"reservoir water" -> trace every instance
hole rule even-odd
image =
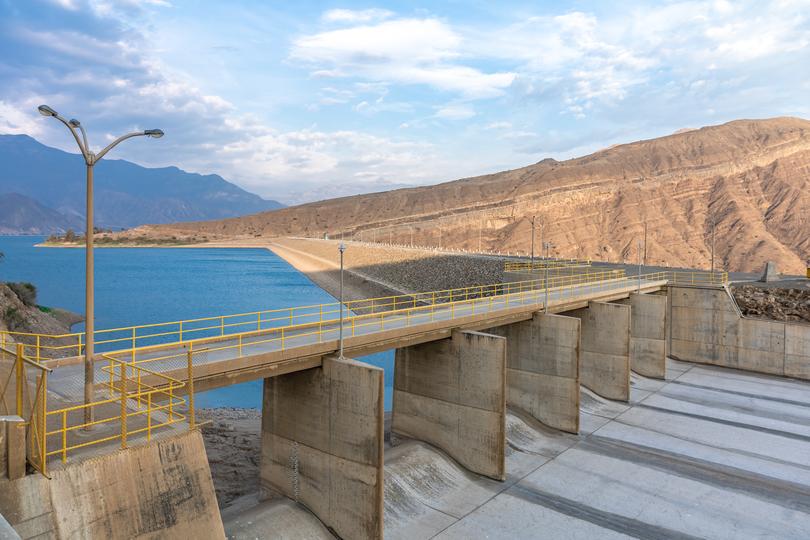
[[[96,328],[100,329],[322,303],[333,302],[334,298],[272,252],[262,249],[214,249],[104,248],[95,250]],[[84,313],[84,249],[34,248],[43,237],[0,237],[0,251],[6,255],[0,263],[0,281],[29,281],[38,287],[38,304]],[[262,382],[258,380],[198,394],[195,403],[200,407],[261,407]],[[361,359],[385,370],[385,409],[391,409],[393,374],[393,350],[368,356]],[[82,330],[78,324],[73,330]]]

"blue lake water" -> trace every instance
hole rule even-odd
[[[272,252],[262,249],[172,249],[150,248],[104,248],[95,250],[96,282],[96,328],[100,329],[330,302],[335,299]],[[0,251],[6,255],[0,263],[0,281],[27,281],[37,285],[39,304],[84,313],[84,250],[39,248],[33,247],[42,237],[0,237]],[[261,407],[262,383],[258,380],[198,394],[195,403],[198,407]],[[391,409],[393,375],[393,350],[361,358],[367,362],[385,369],[385,409]]]

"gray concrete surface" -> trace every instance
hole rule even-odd
[[[265,379],[264,388],[262,428],[261,484],[263,488],[283,495],[306,506],[327,526],[344,538],[381,538],[383,523],[383,445],[384,385],[382,369],[352,360],[327,357],[322,367]]]
[[[386,457],[386,538],[426,538],[449,539],[492,538],[582,539],[605,538],[683,539],[703,538],[730,539],[755,538],[803,539],[810,537],[810,382],[668,360],[668,379],[664,381],[635,376],[629,404],[611,402],[583,392],[581,435],[575,436],[548,429],[513,414],[508,415],[507,482],[499,483],[466,472],[440,452],[419,442],[398,449]]]
[[[445,451],[469,470],[499,480],[504,479],[506,387],[506,338],[478,332],[453,331],[451,338],[409,347],[397,349],[395,356],[394,389],[392,415],[392,442],[402,436],[428,442]]]
[[[524,412],[545,425],[571,433],[579,433],[579,400],[580,393],[579,370],[580,348],[580,322],[579,318],[548,314],[536,313],[531,320],[498,327],[489,331],[507,338],[507,403],[511,407]]]
[[[598,302],[589,302],[588,308],[568,312],[564,315],[581,318],[580,380],[582,385],[605,398],[622,401],[628,401],[630,396],[630,346],[631,306]]]

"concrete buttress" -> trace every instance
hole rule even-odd
[[[500,480],[505,479],[506,360],[507,342],[505,338],[484,333],[455,330],[448,339],[397,349],[395,357],[394,389],[391,433],[425,441],[441,449],[470,471]]]
[[[631,293],[629,299],[616,302],[631,306],[631,347],[630,356],[631,370],[643,376],[661,379],[666,379],[666,336],[667,314],[667,296],[648,294]]]
[[[306,506],[327,526],[343,538],[382,538],[383,514],[384,383],[383,370],[354,360],[326,357],[321,367],[264,379],[264,390],[262,426],[262,451],[260,472],[262,487],[277,492]]]
[[[581,322],[580,380],[583,385],[602,397],[627,402],[630,397],[630,377],[631,307],[627,305],[605,303],[590,301],[587,308],[565,313],[571,316],[579,317]]]
[[[535,313],[532,319],[495,328],[492,332],[507,338],[507,403],[550,427],[572,433],[579,433],[580,384],[579,377],[580,342],[580,322],[578,318],[551,314]]]

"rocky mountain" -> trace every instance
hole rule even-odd
[[[218,175],[203,175],[186,172],[175,167],[147,168],[122,160],[104,159],[95,166],[95,220],[97,226],[109,228],[133,227],[145,223],[164,223],[193,220],[217,219],[244,215],[282,207],[280,202],[265,200],[226,181]],[[18,194],[36,202],[39,208],[35,211],[28,201],[25,208],[17,210],[20,226],[15,232],[19,233],[37,229],[42,233],[58,232],[83,221],[85,202],[85,165],[81,156],[45,146],[30,137],[22,135],[0,135],[0,194]],[[40,223],[24,219],[26,215],[36,218],[37,212],[45,220]],[[5,223],[5,214],[0,214],[0,223]],[[60,213],[66,220],[56,219]],[[7,233],[15,230],[2,229]]]
[[[0,235],[27,234],[41,235],[55,233],[63,233],[70,229],[79,230],[84,227],[84,222],[78,215],[66,215],[44,206],[33,199],[16,193],[8,193],[0,195]]]
[[[202,233],[221,238],[265,236],[344,236],[371,241],[488,250],[528,252],[531,242],[531,216],[537,216],[536,249],[545,241],[552,243],[552,255],[618,261],[636,261],[638,244],[647,228],[647,263],[707,268],[710,263],[713,228],[717,267],[741,271],[760,270],[765,260],[775,260],[782,271],[804,273],[805,260],[810,258],[810,121],[797,118],[776,118],[763,120],[742,120],[683,132],[659,138],[614,146],[584,157],[562,161],[546,159],[523,168],[430,186],[328,200],[234,219],[138,228],[137,234],[155,235]]]

